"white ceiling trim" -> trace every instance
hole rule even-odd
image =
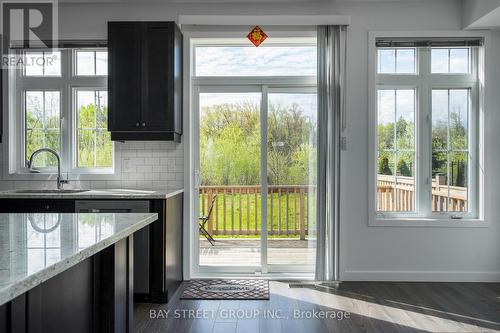
[[[350,25],[351,17],[347,15],[261,15],[257,16],[237,15],[179,15],[178,23],[181,25],[226,25],[239,26],[243,25],[284,26],[296,26],[319,25]]]

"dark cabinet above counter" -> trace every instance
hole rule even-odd
[[[175,22],[108,22],[108,33],[109,71],[108,76],[109,104],[108,129],[111,133],[112,140],[120,141],[135,140],[159,140],[180,142],[180,138],[182,134],[182,35],[179,28]]]

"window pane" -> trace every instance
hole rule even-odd
[[[431,52],[431,72],[434,73],[448,73],[449,71],[449,54],[448,49],[432,49]]]
[[[258,47],[248,46],[199,46],[195,48],[196,66],[196,76],[293,76],[316,75],[316,65],[317,61],[316,50],[316,46],[264,46]]]
[[[98,98],[97,103],[98,107],[96,109],[96,127],[102,129],[107,130],[107,125],[108,107],[107,109],[108,101],[108,95],[107,91],[99,91],[97,97]]]
[[[396,73],[403,74],[407,73],[411,74],[416,72],[415,67],[415,49],[398,49],[396,55],[397,59],[396,66]]]
[[[415,155],[414,151],[397,152],[396,179],[395,202],[396,204],[395,211],[406,212],[414,210],[414,203],[415,197],[414,193],[415,185],[414,171],[415,163]]]
[[[431,69],[432,73],[469,73],[470,71],[469,65],[470,61],[470,52],[468,48],[433,48],[431,51]]]
[[[463,49],[450,49],[450,73],[468,73],[469,71],[469,49],[465,48]]]
[[[100,75],[104,76],[108,75],[108,53],[106,52],[96,52],[96,75]]]
[[[414,211],[415,203],[415,180],[414,176],[415,160],[415,90],[399,89],[395,90],[378,90],[378,113],[377,136],[378,140],[377,191],[377,211],[392,211],[407,212]]]
[[[95,164],[94,158],[95,156],[95,144],[94,131],[90,130],[78,129],[78,167],[93,167]]]
[[[77,95],[78,127],[84,129],[82,128],[93,129],[95,126],[95,91],[78,91]]]
[[[95,75],[95,57],[94,59],[95,52],[91,51],[77,51],[76,54],[76,59],[77,67],[76,74],[80,76],[84,76]]]
[[[451,149],[455,150],[458,149],[467,149],[468,145],[468,119],[469,97],[469,91],[466,89],[455,89],[450,91],[449,101],[450,105],[450,121],[449,121]]]
[[[416,50],[412,48],[400,48],[396,49],[378,49],[378,73],[383,74],[412,74],[416,73]]]
[[[396,117],[396,141],[398,150],[407,149],[414,150],[414,129],[415,121],[414,123],[415,113],[415,94],[414,90],[397,90],[396,95],[396,108],[397,112]]]
[[[269,181],[268,206],[268,235],[269,241],[267,262],[271,265],[307,265],[312,269],[315,259],[316,236],[315,238],[316,219],[317,151],[317,93],[281,92],[270,92],[268,96],[267,163],[267,173]],[[302,222],[304,238],[300,240],[300,231],[298,227]],[[287,236],[288,242],[281,242],[283,235]],[[303,221],[298,221],[295,217],[302,215]],[[297,251],[296,246],[302,246],[302,250]],[[303,206],[303,211],[299,213],[299,208]],[[290,254],[284,258],[283,253]],[[298,203],[295,211],[295,202]]]
[[[45,117],[46,127],[49,128],[56,129],[60,128],[60,102],[59,98],[60,94],[58,91],[45,91]]]
[[[25,93],[26,101],[26,111],[25,115],[26,119],[26,127],[31,129],[34,128],[42,128],[44,120],[43,103],[43,91],[30,91]]]
[[[378,165],[377,188],[377,211],[394,211],[394,199],[395,179],[393,174],[394,168],[394,153],[387,151],[378,151]]]
[[[465,152],[450,152],[449,174],[450,182],[448,210],[458,212],[468,210],[467,204],[468,200],[468,154]]]
[[[90,168],[95,167],[112,167],[113,163],[112,158],[113,158],[112,143],[109,132],[107,130],[107,91],[94,90],[86,91],[81,90],[77,92],[77,102],[78,146],[77,166]]]
[[[432,93],[432,146],[433,150],[444,150],[448,149],[448,90],[433,90]]]
[[[25,52],[24,56],[25,60],[25,71],[24,76],[61,76],[61,54],[58,50],[54,52]]]
[[[441,211],[448,211],[448,169],[447,152],[438,152],[434,151],[432,154],[432,211],[440,212]]]
[[[47,53],[49,52],[44,52],[44,75],[47,76],[60,76],[61,74],[61,53],[59,52],[55,52]]]
[[[378,50],[378,73],[395,73],[396,68],[395,57],[395,50],[393,49],[389,50],[381,49],[383,50]]]
[[[25,75],[28,76],[43,76],[44,70],[43,71],[43,66],[44,60],[43,53],[27,52],[25,54]]]
[[[111,134],[106,130],[98,130],[96,134],[96,154],[97,152],[96,161],[96,167],[111,167],[113,163],[112,158],[113,155],[112,148],[113,147],[111,139]]]
[[[378,90],[378,127],[377,131],[378,135],[378,143],[379,149],[394,149],[394,132],[395,110],[395,90]]]
[[[51,148],[60,154],[60,92],[56,91],[25,91],[25,160],[29,160],[33,152],[41,148]],[[52,154],[46,153],[42,153],[35,158],[33,167],[40,168],[52,166],[57,166],[57,160]]]
[[[441,89],[432,91],[432,150],[432,211],[468,211],[468,137],[469,89]]]

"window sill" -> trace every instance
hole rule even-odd
[[[474,219],[470,218],[458,219],[443,219],[421,218],[373,218],[369,220],[368,226],[371,227],[439,227],[462,228],[482,228],[489,227],[489,223],[482,219]]]
[[[119,174],[115,171],[90,172],[80,173],[72,173],[68,174],[64,172],[62,174],[62,178],[69,181],[106,180],[119,180]],[[57,177],[57,172],[50,172],[32,173],[24,171],[19,171],[14,173],[4,175],[4,180],[35,181],[55,181]]]

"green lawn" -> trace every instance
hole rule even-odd
[[[224,228],[224,213],[225,215],[225,228],[227,234],[234,229],[237,233],[231,237],[255,237],[255,230],[259,231],[261,227],[261,197],[259,192],[255,200],[255,193],[250,193],[247,201],[247,194],[243,193],[240,200],[240,195],[236,193],[233,195],[230,193],[225,195],[225,202],[226,208],[224,211],[224,193],[219,193],[217,200],[217,204],[212,213],[213,217],[213,231],[217,230],[218,237],[230,237],[231,235],[222,235]],[[300,205],[300,197],[299,193],[290,193],[288,196],[288,210],[286,195],[282,194],[280,204],[278,192],[272,195],[272,219],[271,216],[271,194],[268,194],[268,232],[274,231],[275,235],[269,235],[272,237],[299,237]],[[308,215],[310,207],[308,207],[308,197],[304,194],[304,217],[306,228],[308,227]],[[208,195],[205,194],[204,198],[205,204],[205,212],[203,212],[202,205],[202,199],[200,194],[200,215],[207,214],[210,204],[208,201]],[[281,230],[282,235],[278,235],[278,231],[280,226],[280,209],[281,211]],[[288,230],[292,233],[286,234],[287,226],[286,217],[288,213]],[[232,213],[232,206],[234,209],[234,217]],[[239,230],[244,231],[239,235]],[[251,231],[249,236],[247,230]],[[315,213],[310,215],[314,217]]]

